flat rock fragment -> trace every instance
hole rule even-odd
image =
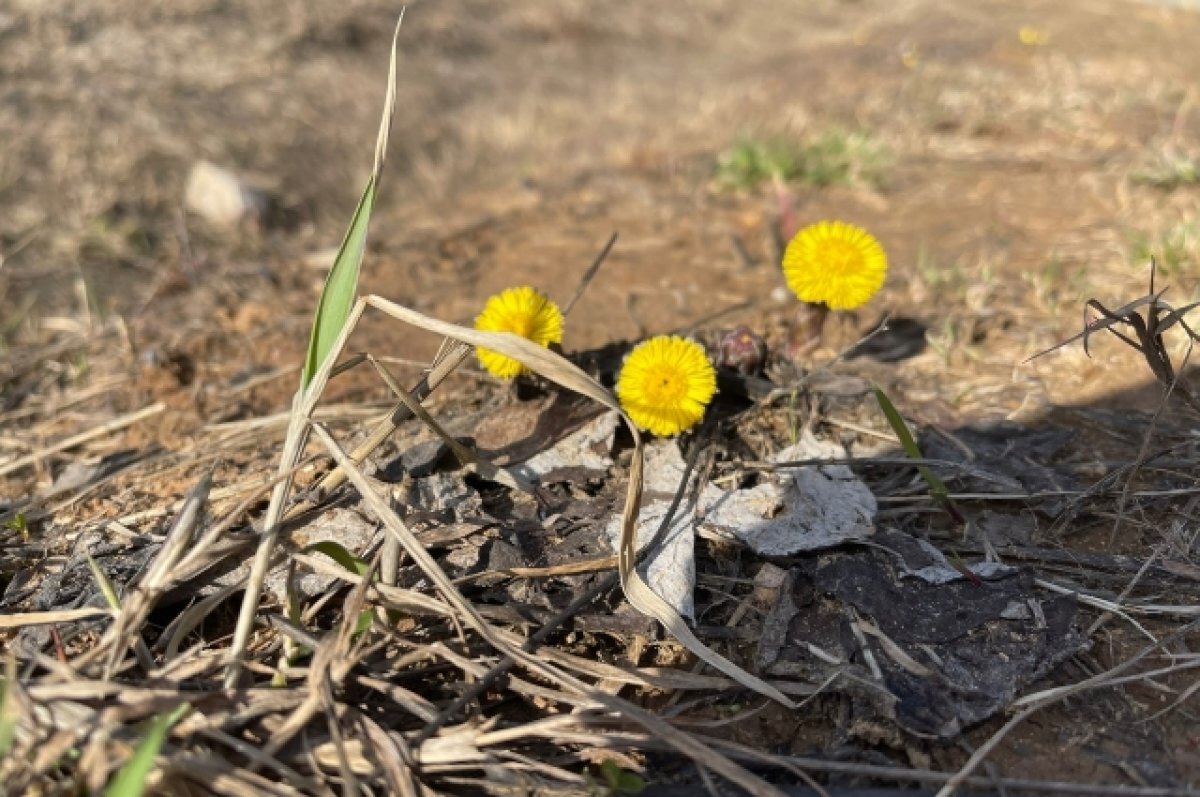
[[[615,411],[609,411],[588,422],[577,430],[569,434],[547,449],[512,467],[514,474],[529,480],[539,479],[548,473],[570,469],[581,469],[605,472],[612,464],[611,452],[619,417]]]
[[[694,512],[681,508],[663,538],[645,558],[639,570],[649,585],[684,617],[693,619],[695,575],[694,537],[697,525],[738,539],[762,556],[780,556],[828,548],[870,536],[874,530],[872,519],[877,504],[870,490],[845,466],[804,467],[780,471],[753,488],[727,491],[708,483],[701,488]],[[638,547],[648,544],[658,529],[687,467],[675,441],[659,440],[646,446],[644,500],[638,523]],[[842,447],[806,436],[799,443],[778,453],[775,462],[845,457]],[[608,534],[614,548],[619,544],[620,518],[616,516],[609,521]]]
[[[787,469],[769,474],[755,487],[743,490],[723,491],[713,488],[704,492],[701,526],[734,537],[762,556],[783,556],[828,548],[868,537],[874,532],[873,517],[878,505],[869,488],[845,465],[815,465]],[[773,460],[778,463],[803,460],[840,458],[845,456],[844,449],[835,444],[822,442],[807,434],[800,442],[779,452]]]
[[[878,533],[871,546],[806,560],[790,572],[790,586],[768,613],[756,661],[770,674],[821,682],[838,672],[855,676],[836,678],[832,687],[852,696],[852,726],[876,729],[884,725],[921,737],[948,738],[1006,709],[1021,690],[1088,644],[1077,626],[1076,602],[1072,596],[1048,595],[1036,587],[1033,571],[990,564],[967,566],[972,575],[929,561],[943,558],[929,545],[897,530]]]

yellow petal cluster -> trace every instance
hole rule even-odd
[[[789,243],[784,254],[782,268],[789,288],[804,302],[822,303],[834,310],[854,309],[863,305],[883,286],[887,271],[887,257],[881,244],[866,230],[843,221],[822,221],[799,230]]]
[[[486,331],[500,331],[513,333],[546,347],[553,343],[561,343],[563,335],[563,315],[555,303],[544,294],[527,285],[508,289],[490,297],[475,322],[475,329]],[[515,358],[481,347],[476,350],[481,364],[488,372],[500,378],[511,379],[526,372],[525,367]]]
[[[626,358],[617,381],[616,392],[622,407],[638,427],[661,436],[673,436],[691,427],[701,420],[708,404],[716,391],[715,371],[702,346],[696,342],[676,336],[658,336],[647,340],[635,347]]]

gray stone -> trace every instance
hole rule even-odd
[[[187,179],[184,199],[187,210],[216,228],[232,228],[244,222],[261,220],[269,207],[270,201],[267,193],[229,170],[206,161],[198,161],[192,166]]]

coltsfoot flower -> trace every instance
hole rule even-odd
[[[804,302],[821,303],[834,310],[854,309],[863,305],[883,286],[887,271],[887,259],[883,247],[870,233],[854,225],[839,221],[822,221],[799,230],[785,249],[782,267],[789,288]]]
[[[484,331],[501,331],[514,333],[546,348],[552,343],[561,343],[563,334],[563,316],[557,305],[544,294],[528,286],[507,289],[488,298],[483,310],[475,320],[475,328]],[[477,353],[480,362],[485,369],[496,377],[510,379],[525,373],[527,369],[517,360],[508,356],[479,346]]]
[[[673,436],[691,427],[701,420],[716,389],[715,371],[702,346],[694,341],[675,336],[659,336],[647,340],[635,347],[626,358],[617,381],[616,392],[622,407],[638,427],[660,436]]]

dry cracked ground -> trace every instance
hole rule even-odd
[[[1200,296],[1200,15],[1185,7],[1106,0],[1085,3],[840,0],[647,4],[440,1],[410,3],[399,38],[397,108],[384,180],[362,275],[362,288],[440,318],[469,323],[487,296],[509,285],[534,284],[564,301],[613,231],[618,243],[570,317],[564,348],[575,353],[665,332],[701,333],[745,323],[778,345],[795,310],[777,269],[780,212],[801,223],[837,217],[868,227],[886,246],[891,266],[885,290],[864,311],[834,320],[822,348],[801,364],[834,386],[763,407],[726,460],[768,458],[802,428],[878,454],[895,440],[872,397],[836,386],[879,383],[929,446],[980,470],[1008,473],[1023,492],[1008,505],[952,482],[976,531],[998,517],[1021,518],[1028,573],[1089,594],[1073,623],[1084,644],[1024,692],[1083,682],[1128,662],[1133,679],[1061,701],[1024,721],[992,750],[980,775],[1127,787],[1129,794],[1184,794],[1200,784],[1200,726],[1193,697],[1196,634],[1183,625],[1200,602],[1196,509],[1196,413],[1186,402],[1186,374],[1168,401],[1142,355],[1104,333],[1026,361],[1081,330],[1088,298],[1114,309],[1147,294],[1153,255],[1164,300],[1183,307]],[[269,475],[284,429],[270,419],[287,410],[323,277],[369,171],[397,6],[372,0],[283,5],[207,0],[84,2],[16,0],[0,8],[0,505],[7,523],[0,580],[8,614],[69,560],[83,530],[158,535],[172,507],[212,465],[223,511],[237,503],[237,482]],[[953,773],[1017,711],[1013,706],[951,738],[926,739],[892,723],[857,721],[851,698],[831,696],[793,713],[770,707],[730,720],[707,704],[673,715],[677,700],[628,688],[623,695],[672,717],[712,720],[711,734],[775,754]],[[270,197],[264,212],[224,229],[206,222],[184,199],[189,169],[202,160],[230,170]],[[370,313],[351,341],[410,382],[438,340]],[[933,505],[895,499],[878,518],[930,536],[954,561],[983,559],[991,542],[957,534]],[[489,380],[471,362],[440,391],[434,405],[449,419],[509,407],[524,397]],[[326,403],[343,425],[381,412],[388,389],[363,366],[332,382]],[[834,359],[886,314],[914,333],[903,359]],[[660,787],[696,773],[634,748],[619,759]],[[901,463],[873,474],[872,487],[922,493],[919,478]],[[900,783],[886,774],[816,775],[831,788]],[[762,154],[792,163],[783,181],[759,180],[750,162]],[[1176,608],[1099,619],[1106,600]],[[1178,367],[1190,353],[1188,337],[1173,327],[1161,347]],[[729,583],[746,585],[760,563],[740,553]],[[640,663],[618,632],[603,644],[614,659]],[[1044,455],[1074,486],[1039,481]],[[729,654],[751,663],[749,646],[715,640]]]

